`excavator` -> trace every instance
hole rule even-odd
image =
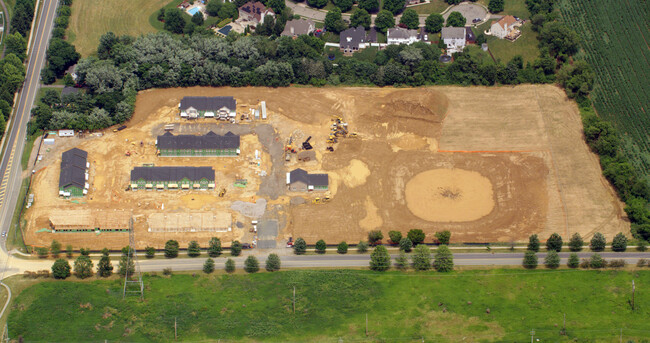
[[[223,197],[226,193],[226,189],[223,187],[222,187],[219,193],[219,197]]]

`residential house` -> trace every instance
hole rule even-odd
[[[201,117],[208,118],[215,118],[224,120],[236,118],[236,100],[232,97],[227,96],[209,97],[197,97],[189,96],[182,99],[179,105],[180,116],[183,118],[194,119]]]
[[[286,22],[285,28],[281,35],[282,36],[286,36],[295,38],[301,35],[307,35],[311,33],[315,30],[315,24],[312,20],[308,19],[295,19]]]
[[[340,33],[340,44],[339,42],[340,50],[345,54],[351,54],[357,51],[361,50],[365,48],[369,45],[366,40],[366,32],[364,27],[360,26],[356,28],[350,28]]]
[[[156,143],[159,155],[165,157],[184,157],[229,156],[237,156],[240,152],[240,136],[228,131],[225,135],[218,135],[211,131],[202,136],[192,135],[174,135],[170,132],[167,132],[162,135],[157,137]]]
[[[329,183],[328,174],[310,174],[306,171],[299,168],[287,173],[287,184],[290,191],[295,192],[318,191],[327,191]]]
[[[518,28],[521,24],[516,18],[510,15],[506,15],[499,20],[491,24],[490,30],[487,34],[494,36],[501,39],[508,39],[513,40],[517,38],[520,34]]]
[[[256,1],[250,1],[245,4],[239,8],[239,16],[237,21],[247,22],[254,26],[264,23],[264,20],[267,15],[275,16],[274,12],[271,8],[267,8],[262,2]]]
[[[399,27],[395,27],[397,28],[392,28],[388,29],[387,34],[387,45],[394,45],[405,44],[409,45],[414,43],[418,41],[418,34],[417,30],[411,30]]]
[[[450,54],[458,52],[462,52],[466,44],[466,31],[464,27],[443,27],[441,33],[441,38],[446,46],[447,50],[447,54]]]
[[[183,166],[177,167],[166,166],[168,167],[135,167],[131,172],[131,190],[146,189],[150,190],[155,189],[159,190],[170,189],[181,189],[185,190],[194,189],[198,189],[202,190],[215,188],[215,170],[211,167],[187,167]]]
[[[87,183],[88,177],[87,171],[89,164],[87,161],[87,152],[77,148],[73,148],[63,153],[61,162],[59,186],[59,195],[66,197],[82,197],[88,192],[89,184]]]

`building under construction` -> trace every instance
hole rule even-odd
[[[166,167],[135,167],[131,172],[131,181],[130,188],[133,190],[143,189],[152,190],[180,189],[184,190],[197,189],[201,190],[214,189],[215,185],[215,170],[211,167],[182,167],[168,166]]]
[[[87,209],[85,210],[57,210],[52,212],[49,216],[49,225],[52,232],[128,232],[129,228],[129,221],[131,217],[131,212],[127,211],[93,210]]]
[[[179,213],[154,213],[148,216],[147,223],[149,232],[226,232],[231,230],[232,224],[232,214],[225,212],[183,212]]]

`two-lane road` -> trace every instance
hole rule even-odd
[[[291,255],[281,256],[282,268],[336,268],[369,267],[370,254],[361,254],[351,253],[344,255],[333,254],[319,255],[306,255],[301,256]],[[454,257],[454,264],[458,266],[518,266],[522,264],[524,253],[456,253]],[[165,259],[155,259],[149,260],[139,257],[140,268],[142,272],[155,271],[162,271],[165,267],[177,271],[201,270],[206,259],[205,257],[193,258]],[[635,264],[641,258],[650,259],[650,253],[627,252],[629,253],[599,253],[605,260],[618,259],[623,259],[629,264]],[[223,269],[227,258],[218,258],[214,260],[217,269]],[[234,258],[237,268],[242,268],[246,256]],[[561,265],[566,265],[570,253],[560,253]],[[588,258],[594,254],[590,252],[578,253],[579,258]],[[258,257],[261,267],[263,268],[266,255],[261,253]],[[542,266],[545,253],[538,253],[539,263]],[[398,255],[391,255],[393,262]]]
[[[0,163],[0,230],[4,232],[8,231],[12,219],[21,185],[21,175],[22,171],[20,163],[26,137],[26,129],[30,114],[40,83],[40,72],[45,62],[46,52],[51,34],[58,4],[58,0],[43,0],[39,18],[33,29],[32,44],[29,54],[26,72],[26,78],[16,104],[10,128],[6,135],[6,148],[2,153],[2,159]],[[6,253],[6,245],[4,239],[1,244],[2,251]]]

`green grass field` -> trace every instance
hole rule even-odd
[[[586,59],[595,71],[595,85],[591,97],[599,115],[612,122],[621,133],[619,137],[623,140],[626,153],[637,170],[650,181],[650,115],[647,111],[650,107],[650,94],[648,90],[648,80],[650,80],[650,68],[648,68],[650,32],[648,25],[650,9],[645,1],[628,1],[605,3],[582,0],[563,0],[558,3],[564,21],[570,25],[581,37]]]
[[[45,281],[24,290],[17,296],[8,320],[11,338],[21,336],[27,341],[100,341],[104,340],[153,341],[171,341],[174,336],[174,321],[178,329],[178,341],[220,339],[259,341],[308,341],[328,342],[364,340],[368,315],[368,341],[408,341],[414,339],[430,342],[491,341],[522,342],[530,338],[530,330],[535,329],[536,337],[545,342],[611,342],[618,339],[622,327],[624,340],[637,340],[650,334],[647,323],[650,313],[650,271],[585,271],[579,270],[537,271],[503,270],[454,272],[450,274],[389,272],[384,274],[355,270],[333,271],[296,271],[247,275],[219,275],[207,276],[175,275],[171,277],[145,276],[145,301],[141,302],[135,297],[122,300],[122,281],[118,279],[85,282]],[[636,310],[632,312],[629,303],[632,278],[637,283]],[[560,335],[564,312],[566,316],[567,336]],[[292,297],[294,285],[296,289],[296,308],[293,314]]]
[[[531,30],[531,23],[527,23],[520,27],[522,34],[514,43],[505,39],[501,39],[491,36],[486,36],[489,48],[495,59],[499,60],[504,64],[508,63],[514,56],[519,55],[523,57],[524,63],[534,61],[539,55],[539,49],[537,37],[537,33]],[[479,26],[473,30],[477,35],[482,32],[489,30],[491,23],[491,21]],[[489,55],[485,62],[489,63],[493,62]]]
[[[27,252],[27,248],[26,248],[22,234],[21,227],[26,226],[26,222],[21,216],[23,207],[22,206],[27,193],[27,188],[30,180],[26,178],[21,181],[21,186],[13,216],[12,218],[11,225],[8,231],[6,245],[7,243],[7,249],[10,250],[15,248],[23,252]]]
[[[431,0],[431,2],[427,4],[420,5],[409,7],[410,8],[414,10],[419,14],[422,14],[440,13],[446,9],[450,5],[448,4],[442,0]]]
[[[156,14],[164,6],[168,4],[170,0],[147,0],[141,1],[107,0],[98,2],[90,0],[76,0],[72,6],[72,14],[68,31],[68,40],[76,46],[78,52],[84,57],[94,54],[101,36],[110,30],[117,35],[126,35],[137,36],[151,32],[155,32],[159,29],[152,26],[149,19],[152,14]]]

